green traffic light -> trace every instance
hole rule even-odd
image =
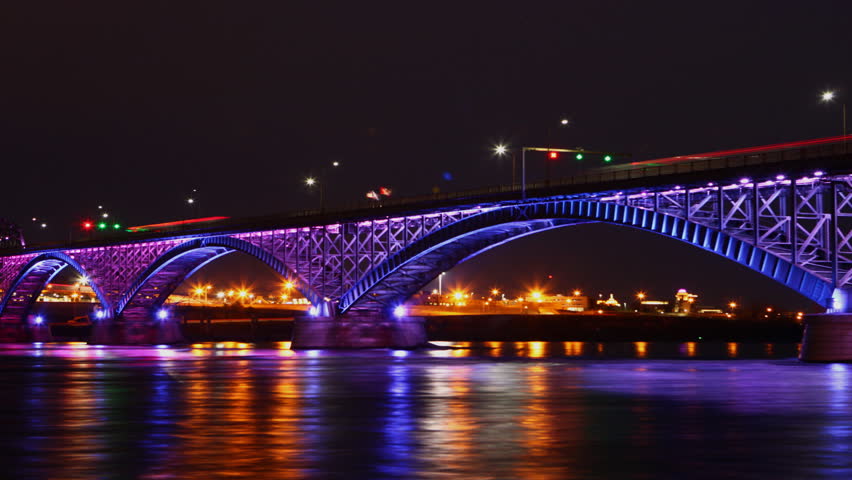
[[[98,229],[102,230],[107,228],[107,224],[102,222],[98,224]]]
[[[577,161],[578,160],[582,160],[584,157],[582,153],[577,153],[575,157]]]
[[[113,228],[117,230],[120,229],[120,224],[117,223],[113,225]]]
[[[607,162],[611,162],[612,160],[612,156],[610,155],[605,155],[603,158],[604,161]]]

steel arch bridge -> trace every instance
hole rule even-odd
[[[214,260],[237,250],[254,257],[291,281],[311,301],[314,318],[297,323],[296,346],[406,346],[426,341],[416,324],[393,316],[394,309],[440,273],[484,251],[523,236],[580,223],[604,222],[643,230],[685,242],[758,271],[834,312],[847,312],[846,292],[852,287],[852,173],[846,138],[818,143],[737,153],[709,154],[633,164],[626,168],[600,172],[597,178],[522,191],[469,193],[437,202],[431,199],[329,215],[283,217],[164,236],[126,237],[95,243],[10,252],[0,257],[0,327],[5,338],[23,340],[33,326],[28,314],[44,286],[64,268],[71,267],[87,277],[100,302],[96,327],[103,342],[148,343],[172,340],[155,313],[184,279]]]

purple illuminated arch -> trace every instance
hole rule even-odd
[[[390,311],[444,271],[491,248],[526,235],[583,222],[603,222],[640,229],[682,241],[727,258],[769,277],[821,305],[830,307],[835,290],[830,284],[811,273],[773,254],[712,228],[662,213],[619,204],[579,200],[553,200],[530,205],[508,205],[468,217],[422,238],[392,256],[369,272],[342,296],[338,307],[341,313],[351,310],[381,310]]]
[[[227,236],[197,238],[183,243],[164,253],[140,275],[117,304],[115,312],[116,316],[122,315],[126,319],[149,319],[152,312],[164,303],[170,294],[187,278],[211,262],[225,255],[238,251],[245,253],[259,260],[284,277],[293,281],[294,287],[300,292],[314,305],[320,305],[324,303],[321,297],[299,276],[270,253],[246,241]]]
[[[65,253],[56,251],[44,253],[34,258],[24,266],[13,282],[0,303],[0,319],[3,323],[22,322],[26,317],[42,290],[59,273],[65,268],[70,266],[83,276],[90,277],[80,264]],[[97,297],[103,309],[108,311],[110,306],[98,285],[90,280],[90,285]]]

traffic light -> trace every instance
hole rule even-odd
[[[113,229],[116,230],[120,229],[121,228],[120,224],[116,223],[114,224],[113,225]]]
[[[548,154],[548,158],[552,160],[554,160],[558,159],[559,155],[559,153],[555,151],[549,151]]]
[[[97,227],[98,227],[99,230],[104,230],[107,228],[107,224],[104,222],[100,222]]]
[[[613,157],[609,154],[605,154],[603,158],[604,162],[608,163],[612,161]]]
[[[82,229],[86,231],[90,230],[93,228],[93,224],[92,222],[87,220],[88,221],[83,221],[81,225]]]
[[[579,161],[582,160],[583,160],[584,156],[582,153],[578,153],[575,155],[575,159]]]

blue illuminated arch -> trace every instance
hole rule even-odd
[[[281,275],[293,281],[294,287],[314,305],[324,305],[323,299],[298,275],[270,253],[255,245],[237,238],[225,236],[198,238],[182,243],[164,253],[143,272],[137,278],[116,305],[116,316],[125,312],[140,294],[151,287],[155,279],[159,279],[164,287],[157,290],[155,299],[148,305],[140,306],[140,308],[148,308],[162,304],[165,300],[184,280],[209,263],[225,255],[238,251],[245,253],[259,260]]]
[[[34,258],[23,267],[10,286],[0,303],[0,317],[6,316],[10,300],[28,279],[34,279],[35,283],[31,284],[24,293],[30,297],[25,303],[19,313],[22,320],[30,310],[38,295],[51,280],[66,267],[70,266],[82,275],[90,279],[89,284],[104,310],[109,311],[110,305],[102,291],[78,262],[65,253],[58,251],[42,253]]]
[[[822,305],[826,305],[830,302],[834,289],[829,283],[779,257],[743,241],[706,226],[661,213],[625,205],[581,200],[558,200],[517,206],[513,205],[493,209],[468,217],[420,239],[392,256],[369,272],[340,298],[339,311],[345,312],[351,309],[388,309],[408,298],[443,271],[497,245],[534,233],[583,222],[603,222],[640,229],[676,239],[732,260],[772,279]]]

